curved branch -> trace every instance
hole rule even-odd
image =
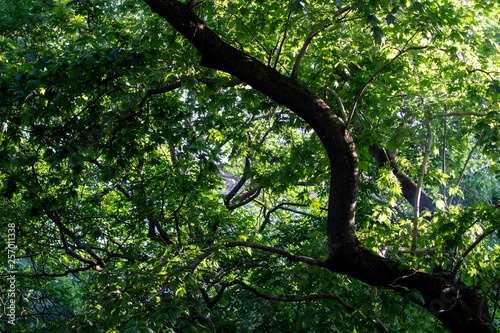
[[[473,249],[485,238],[492,233],[496,231],[496,229],[493,229],[489,231],[484,233],[477,238],[463,253],[460,260],[458,260],[450,275],[449,281],[453,281],[454,280],[458,271],[464,260]]]
[[[300,302],[309,300],[320,299],[332,299],[337,301],[345,308],[350,312],[355,312],[356,308],[343,300],[342,298],[336,295],[330,294],[314,294],[302,296],[290,296],[286,297],[276,296],[267,295],[261,292],[240,280],[234,280],[228,283],[225,283],[226,286],[239,285],[244,289],[250,291],[259,297],[267,300],[285,302]]]
[[[310,205],[288,202],[283,202],[278,204],[274,207],[265,213],[264,220],[261,225],[259,229],[259,233],[263,231],[269,222],[270,218],[270,215],[279,209],[287,210],[295,213],[304,215],[312,217],[317,217],[313,215],[305,212],[304,212],[285,207],[283,206],[309,207],[308,206]],[[265,207],[263,203],[261,202],[256,202],[258,203],[264,207]]]
[[[228,210],[232,211],[233,210],[237,208],[241,207],[251,202],[257,198],[260,194],[262,188],[258,183],[254,188],[245,193],[244,193],[239,197],[237,198],[240,202],[228,207]]]
[[[47,209],[45,211],[47,215],[58,227],[65,251],[70,255],[76,259],[86,264],[96,268],[96,270],[107,269],[107,267],[103,259],[87,246],[80,243],[77,238],[76,234],[67,228],[63,223],[57,211],[52,212]],[[66,235],[68,235],[74,241],[78,248],[83,249],[92,257],[96,260],[95,261],[84,257],[74,251],[70,249],[70,246],[67,240]],[[95,266],[100,266],[100,269]]]
[[[266,213],[265,214],[264,220],[261,225],[258,231],[260,233],[263,231],[269,222],[270,220],[270,215],[277,210],[284,204],[282,203],[280,203],[271,209]],[[266,209],[265,206],[264,207],[264,209]],[[265,204],[261,204],[263,205]]]
[[[364,84],[356,96],[351,110],[347,121],[346,128],[348,128],[353,116],[360,98],[363,93],[370,83],[374,80],[377,75],[390,65],[397,59],[401,56],[409,51],[413,50],[417,50],[426,49],[427,46],[416,47],[412,47],[406,48],[407,45],[413,38],[418,32],[418,30],[413,36],[409,38],[402,50],[399,51],[397,55],[393,57],[390,61],[381,66]]]
[[[212,309],[218,302],[222,296],[225,291],[225,290],[227,287],[225,283],[222,283],[221,288],[213,298],[210,298],[207,292],[202,288],[200,288],[200,292],[201,292],[204,299],[207,307],[210,309]]]
[[[430,152],[433,142],[433,133],[430,124],[430,122],[427,118],[425,124],[426,122],[427,133],[424,156],[420,171],[419,177],[417,185],[417,189],[415,201],[414,206],[414,212],[413,231],[412,236],[411,249],[410,254],[415,257],[417,245],[418,232],[419,212],[421,192],[423,183],[423,179],[426,173]]]
[[[212,78],[200,76],[195,76],[191,77],[185,77],[178,80],[178,81],[166,86],[147,90],[145,96],[141,100],[138,105],[139,109],[143,109],[144,105],[148,99],[152,96],[162,94],[181,88],[183,84],[191,79],[193,79],[199,82],[205,83],[207,85],[213,85],[217,84],[218,80],[216,78]],[[237,78],[232,78],[223,84],[222,87],[229,88],[237,85],[243,82]]]
[[[253,293],[257,296],[264,299],[271,301],[288,302],[299,302],[311,300],[322,299],[330,299],[335,300],[351,313],[356,312],[356,308],[350,304],[346,302],[339,296],[331,294],[314,294],[302,296],[291,296],[285,297],[268,295],[261,292],[240,280],[234,280],[223,285],[227,286],[238,285],[244,289],[249,291]],[[388,330],[378,318],[375,318],[375,327],[381,332],[389,332]],[[360,312],[360,313],[365,317],[367,316]]]
[[[328,155],[331,165],[335,170],[332,174],[330,190],[328,226],[327,231],[329,238],[329,244],[333,246],[332,250],[342,243],[355,244],[357,240],[355,229],[355,213],[358,178],[357,156],[353,139],[340,118],[336,116],[325,102],[310,90],[300,84],[295,80],[281,74],[277,71],[225,42],[198,17],[188,10],[186,6],[174,0],[145,0],[155,12],[164,18],[188,40],[201,53],[201,66],[226,72],[237,77],[260,92],[284,106],[289,108],[305,121],[310,124],[322,142]]]
[[[307,52],[307,50],[311,43],[313,38],[323,30],[330,26],[332,23],[323,23],[323,29],[319,30],[313,29],[311,30],[306,38],[302,47],[298,54],[293,67],[291,75],[291,79],[297,79],[300,65],[304,57]],[[352,9],[350,5],[340,8],[340,9],[333,13],[333,18],[335,18],[346,13]]]
[[[342,117],[342,118],[346,124],[348,120],[345,110],[344,105],[339,95],[332,89],[328,87],[327,86],[327,90],[333,94],[336,101],[340,109]]]
[[[289,23],[291,16],[292,12],[290,10],[289,12],[286,24],[285,25],[285,30],[279,47],[278,51],[276,55],[275,61],[274,68],[277,66],[282,49],[284,43],[286,39],[288,30]]]
[[[459,186],[463,177],[467,166],[471,158],[473,153],[478,146],[483,133],[481,133],[477,141],[469,153],[467,158],[462,169],[461,173],[457,182],[457,187]],[[454,197],[453,195],[450,199],[450,204],[448,205],[452,206],[452,205]]]
[[[397,262],[378,256],[361,245],[356,235],[355,218],[358,183],[357,155],[353,138],[346,125],[329,107],[321,98],[292,78],[284,76],[277,71],[225,42],[185,5],[175,0],[144,0],[153,10],[165,19],[201,53],[201,66],[226,72],[237,77],[260,92],[291,110],[309,124],[319,137],[327,153],[332,170],[331,175],[327,228],[329,257],[327,261],[321,261],[305,257],[297,256],[286,251],[259,244],[238,241],[228,242],[224,247],[246,246],[261,249],[284,256],[291,260],[323,267],[340,274],[345,274],[374,286],[379,286],[397,289],[405,288],[418,290],[422,296],[428,309],[452,331],[461,332],[465,330],[479,332],[489,332],[489,324],[484,319],[472,314],[473,303],[461,298],[454,298],[453,304],[439,304],[441,308],[436,308],[435,302],[442,294],[451,292],[456,296],[458,287],[431,276],[424,272],[403,267]],[[427,47],[406,48],[406,44],[398,56],[413,49],[423,49]],[[355,105],[350,115],[351,119],[355,109]]]
[[[226,196],[224,199],[224,203],[228,210],[230,209],[230,203],[231,201],[235,196],[238,192],[244,185],[247,180],[247,178],[245,175],[245,169],[249,168],[250,164],[250,159],[247,157],[245,157],[245,164],[243,174],[239,181],[238,182],[231,190]]]
[[[417,185],[411,178],[401,171],[396,161],[396,154],[393,152],[388,152],[385,148],[380,148],[375,144],[370,147],[369,151],[379,168],[384,167],[388,163],[398,180],[401,188],[403,197],[413,206],[415,201]],[[431,198],[427,195],[425,191],[421,191],[419,213],[426,209],[432,212],[436,210],[436,207]]]
[[[280,255],[287,258],[291,261],[302,262],[310,265],[322,267],[326,267],[326,263],[323,261],[314,259],[309,257],[301,256],[296,255],[284,250],[266,245],[262,244],[245,241],[230,241],[223,246],[225,247],[248,247],[262,250]]]
[[[301,49],[298,54],[292,70],[291,77],[291,78],[296,79],[297,79],[300,66],[302,60],[307,52],[307,50],[312,41],[312,40],[319,32],[318,30],[312,29],[307,36]]]

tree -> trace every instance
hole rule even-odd
[[[7,3],[2,7],[1,137],[2,230],[14,230],[17,248],[17,330],[57,329],[151,331],[353,331],[368,325],[380,331],[448,329],[453,332],[492,332],[498,324],[499,188],[498,42],[498,10],[493,2],[422,1],[281,2],[201,1],[146,0],[144,4],[128,1],[32,1]],[[59,284],[76,295],[73,300],[61,298]]]

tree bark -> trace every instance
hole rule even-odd
[[[392,168],[393,173],[397,178],[401,187],[403,197],[413,206],[417,192],[417,184],[404,173],[400,169],[396,162],[394,152],[390,152],[382,148],[375,144],[370,147],[369,151],[374,159],[379,168],[380,168],[387,164]],[[431,198],[422,190],[420,200],[419,213],[425,210],[432,212],[435,212],[436,207]]]
[[[176,0],[144,0],[153,10],[165,19],[189,41],[197,48],[201,55],[201,65],[226,72],[237,77],[244,82],[293,111],[311,125],[320,138],[330,159],[331,177],[328,219],[327,226],[329,254],[326,266],[330,270],[354,277],[371,285],[396,289],[408,288],[418,290],[423,296],[426,308],[438,318],[453,332],[489,332],[488,316],[479,317],[475,312],[477,295],[463,297],[469,290],[440,280],[422,271],[405,268],[401,269],[398,263],[379,256],[365,249],[358,241],[355,230],[355,216],[358,181],[357,155],[351,134],[323,100],[293,79],[282,75],[277,71],[225,42],[185,5]]]

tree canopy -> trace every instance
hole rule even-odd
[[[4,0],[0,5],[0,214],[2,272],[0,329],[9,332],[366,332],[496,332],[500,319],[499,301],[500,285],[500,108],[500,10],[495,0],[422,0],[250,1],[98,0]],[[11,300],[16,310],[8,312]]]

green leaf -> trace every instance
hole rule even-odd
[[[302,1],[294,1],[289,3],[288,6],[289,10],[292,12],[306,10],[304,11],[308,11],[308,9],[306,1],[300,0]]]
[[[488,89],[495,94],[500,94],[500,85],[498,83],[494,82],[489,85]]]
[[[373,26],[373,27],[377,27],[381,22],[375,15],[369,15],[367,18],[367,23]]]
[[[393,13],[389,13],[385,18],[387,25],[390,25],[396,23],[396,17]]]
[[[479,276],[484,286],[496,285],[500,261],[498,201],[500,194],[500,139],[499,98],[498,7],[496,1],[285,1],[197,1],[189,16],[197,15],[207,26],[191,28],[181,14],[165,20],[151,1],[4,0],[0,10],[0,216],[0,239],[5,250],[15,245],[15,252],[0,251],[4,266],[15,258],[17,292],[18,332],[61,332],[99,328],[108,332],[208,332],[347,332],[374,331],[374,315],[396,332],[446,331],[443,323],[421,307],[423,296],[409,291],[404,297],[387,289],[372,290],[367,284],[379,284],[385,266],[401,268],[401,277],[408,276],[408,266],[420,270],[417,279],[457,264],[453,254],[474,246],[460,266],[460,281],[474,293]],[[329,234],[338,218],[351,221],[362,246],[384,255],[377,269],[357,266],[358,257],[322,269],[313,263],[329,254]],[[415,185],[424,156],[426,118],[434,135],[421,201],[427,208],[419,217],[418,249],[430,249],[413,257],[402,252],[411,242]],[[325,299],[307,302],[272,302],[256,296],[243,283],[266,295],[284,297],[328,294],[349,297],[356,309],[352,314],[341,310],[337,301]],[[484,315],[493,316],[496,296],[485,298]],[[223,41],[237,50],[227,53],[210,41]],[[234,240],[254,242],[252,247],[231,247]],[[168,11],[177,1],[162,1],[163,13]],[[441,296],[423,286],[422,294]],[[304,52],[313,30],[319,31]],[[310,260],[295,262],[289,254]],[[2,291],[10,286],[4,278]],[[340,240],[354,237],[338,234]]]
[[[374,26],[373,28],[372,26],[373,35],[377,44],[381,46],[385,45],[385,41],[382,29],[380,27],[376,26]]]
[[[425,6],[420,2],[414,2],[413,5],[414,8],[418,10],[421,14],[424,14],[425,10]]]

